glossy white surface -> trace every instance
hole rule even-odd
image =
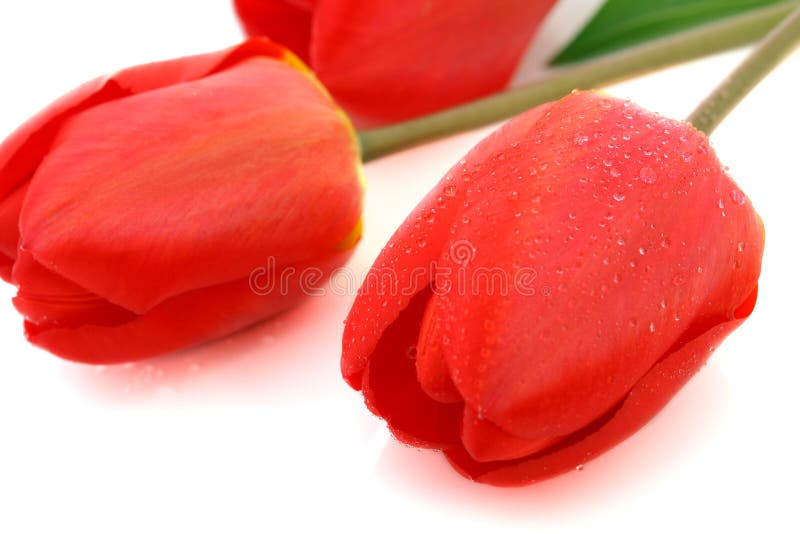
[[[797,531],[797,482],[800,471],[797,409],[800,404],[800,352],[794,334],[800,290],[797,236],[800,199],[798,148],[800,53],[795,53],[736,110],[713,136],[713,146],[766,221],[767,243],[759,302],[752,318],[723,344],[706,367],[657,418],[634,437],[582,470],[529,488],[499,489],[477,485],[459,477],[438,454],[399,446],[338,376],[341,325],[353,297],[330,295],[311,299],[294,311],[228,339],[190,351],[134,365],[98,368],[64,362],[25,343],[8,285],[0,290],[0,532],[258,532],[295,530],[402,531],[442,528],[457,532],[520,530],[532,532],[668,532],[754,528],[767,532]],[[140,62],[224,48],[240,39],[226,0],[110,2],[74,0],[0,3],[0,137],[64,91],[95,75]],[[349,266],[358,273],[365,271],[395,227],[449,166],[490,130],[486,128],[369,164],[365,238]],[[682,117],[743,57],[741,51],[700,61],[607,89],[667,115]]]

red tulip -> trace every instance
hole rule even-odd
[[[720,165],[705,136],[686,123],[665,119],[631,104],[594,93],[578,93],[518,116],[478,145],[435,188],[400,227],[376,261],[346,321],[342,365],[344,378],[362,392],[371,411],[385,419],[396,437],[407,444],[443,450],[456,469],[469,478],[495,485],[523,485],[576,468],[626,438],[651,419],[706,361],[712,351],[754,308],[764,240],[762,223],[750,203]]]
[[[235,0],[235,6],[246,32],[251,35],[266,35],[286,45],[307,62],[341,105],[359,119],[362,124],[396,121],[425,114],[471,100],[499,90],[506,86],[539,25],[555,0],[506,0],[502,2],[487,2],[483,0],[406,0],[402,2],[349,0]]]
[[[312,266],[324,273],[343,263],[359,236],[362,193],[358,145],[348,119],[300,62],[281,47],[258,38],[223,52],[134,67],[90,82],[56,102],[18,129],[0,147],[0,256],[3,277],[20,287],[14,304],[25,317],[29,340],[65,358],[92,363],[129,361],[171,351],[223,336],[290,307],[302,296],[304,280],[290,279],[282,288],[260,296],[251,290],[248,277],[274,259],[273,271]]]

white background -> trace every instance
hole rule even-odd
[[[7,285],[0,288],[0,532],[257,532],[295,530],[401,531],[449,528],[457,532],[517,529],[532,532],[673,532],[706,528],[720,533],[735,527],[772,532],[798,532],[798,421],[800,362],[796,334],[799,296],[797,238],[800,198],[798,147],[800,54],[795,53],[739,107],[713,136],[713,145],[766,221],[767,243],[759,302],[751,319],[722,345],[706,368],[640,433],[581,471],[523,489],[499,489],[474,484],[457,476],[438,454],[405,448],[390,440],[384,427],[338,377],[340,334],[352,297],[317,297],[282,317],[215,344],[140,364],[101,369],[68,363],[27,345]],[[227,1],[5,1],[0,4],[0,137],[64,91],[96,75],[140,62],[224,48],[240,38]],[[452,163],[489,131],[483,129],[367,165],[366,234],[350,267],[363,273],[397,224]],[[682,117],[744,56],[741,50],[611,87],[609,91],[671,116]],[[551,22],[530,57],[534,59],[577,23],[563,5],[559,17]],[[570,7],[598,4],[571,0]]]

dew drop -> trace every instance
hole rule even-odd
[[[613,194],[613,199],[618,202],[624,201],[625,197],[624,193],[618,191]]]
[[[646,249],[644,247],[640,247],[638,250],[639,254],[643,256],[646,254]]]
[[[581,146],[587,143],[589,139],[589,137],[585,135],[580,134],[576,134],[573,139],[575,145]]]
[[[733,201],[738,205],[744,205],[746,201],[745,195],[739,189],[735,189],[730,192],[730,196]]]
[[[654,322],[651,322],[649,325],[649,331],[652,333],[654,333],[656,329]]]
[[[657,176],[655,172],[652,168],[648,167],[643,167],[640,171],[639,176],[642,182],[648,184],[652,184],[657,180]]]
[[[612,177],[617,178],[621,176],[621,172],[619,170],[615,168],[611,168],[609,172],[609,173]]]

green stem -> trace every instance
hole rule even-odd
[[[687,120],[699,130],[711,134],[722,121],[751,90],[800,43],[800,8],[797,8],[779,25],[767,35],[754,51],[691,113]]]
[[[580,64],[554,69],[546,79],[437,113],[386,127],[358,132],[365,162],[429,141],[490,124],[511,117],[540,104],[560,98],[577,88],[592,89],[672,65],[751,43],[763,37],[800,4],[797,0],[791,0],[734,16],[668,37]]]

